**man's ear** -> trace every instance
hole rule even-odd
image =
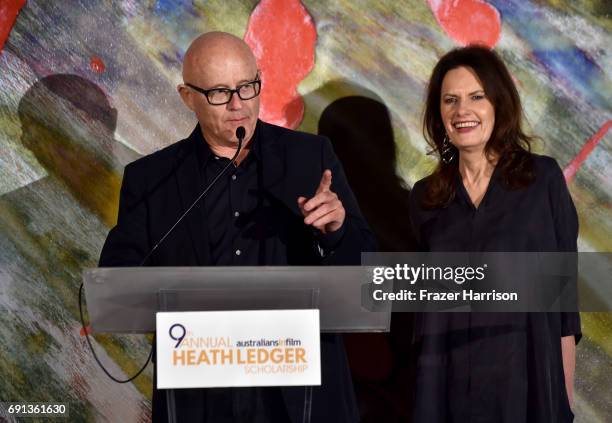
[[[183,84],[179,84],[177,87],[177,90],[181,98],[184,103],[190,110],[195,111],[194,105],[193,102],[194,101],[193,96],[193,91]]]

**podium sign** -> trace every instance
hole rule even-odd
[[[156,316],[157,354],[157,389],[231,387],[264,386],[312,386],[321,384],[319,309],[305,310],[214,311],[200,312],[158,312]]]

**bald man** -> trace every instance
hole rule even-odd
[[[327,139],[278,127],[259,120],[259,96],[262,86],[255,58],[249,47],[240,39],[227,33],[213,32],[197,37],[186,52],[183,65],[183,83],[178,86],[178,92],[188,108],[193,111],[198,123],[189,137],[126,166],[120,196],[118,223],[109,233],[100,258],[100,266],[138,266],[152,248],[206,187],[229,165],[229,169],[220,177],[207,194],[146,261],[149,266],[330,265],[359,264],[361,251],[374,251],[376,244],[348,185],[342,168]],[[238,389],[176,390],[178,421],[217,422],[302,422],[303,388],[242,388]],[[359,420],[341,336],[328,334],[321,336],[322,386],[313,390],[312,421],[352,422]],[[153,421],[165,421],[167,417],[165,390],[153,390]],[[245,128],[244,146],[235,161],[230,163],[238,148],[237,127]]]

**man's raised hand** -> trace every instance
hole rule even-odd
[[[301,196],[297,199],[298,205],[304,217],[304,224],[313,226],[324,234],[337,231],[342,225],[345,218],[345,210],[342,203],[336,194],[331,190],[332,176],[331,170],[327,169],[323,174],[318,187],[313,197],[309,199]]]

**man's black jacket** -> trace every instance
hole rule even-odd
[[[262,187],[274,218],[269,220],[271,236],[265,240],[265,265],[358,265],[361,251],[375,251],[376,242],[362,215],[339,162],[327,138],[289,130],[259,121],[257,125],[259,156],[261,161]],[[190,137],[132,163],[126,166],[120,196],[118,223],[110,232],[103,248],[99,263],[100,267],[138,266],[145,256],[202,191],[197,154],[197,142],[203,142],[198,125]],[[323,335],[321,341],[322,385],[313,390],[312,421],[358,421],[358,416],[350,375],[341,338],[335,335]],[[210,250],[203,207],[196,207],[145,263],[150,266],[210,266]],[[297,197],[302,196],[309,198],[314,195],[325,169],[332,170],[332,189],[338,196],[347,210],[340,240],[334,240],[333,248],[322,257],[317,246],[319,239],[311,228],[303,224],[303,217],[297,205]],[[164,421],[166,401],[162,391],[155,390],[153,401],[154,420]],[[291,388],[283,388],[284,401],[290,406],[303,401],[302,391]],[[197,404],[189,404],[189,421],[202,421]],[[301,421],[301,416],[290,416],[294,422]],[[177,395],[177,407],[181,405]]]

